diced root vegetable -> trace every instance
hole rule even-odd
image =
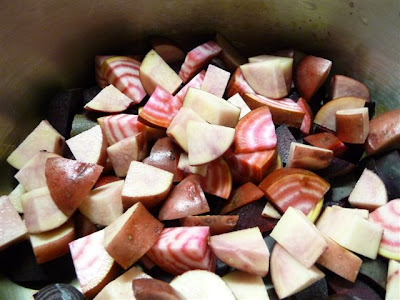
[[[133,102],[132,100],[116,88],[111,84],[103,89],[89,102],[84,106],[84,109],[89,110],[102,112],[109,113],[117,113],[126,110]]]
[[[380,255],[390,259],[400,260],[400,227],[399,223],[400,215],[400,199],[395,199],[390,201],[385,205],[378,208],[369,214],[369,221],[382,227],[383,229],[383,235],[380,244],[378,252]]]
[[[236,189],[232,191],[231,195],[226,204],[222,208],[220,212],[222,214],[226,214],[231,212],[245,205],[258,200],[264,196],[264,192],[251,182],[247,182]]]
[[[275,132],[275,128],[270,111],[267,107],[262,107],[252,111],[239,121],[235,129],[235,137],[234,144],[236,153],[245,153],[262,151],[274,149],[276,146],[277,140]]]
[[[232,177],[230,169],[228,165],[224,159],[220,158],[208,164],[207,171],[207,175],[204,177],[199,177],[200,184],[204,192],[220,197],[224,199],[228,199],[232,189]]]
[[[211,272],[202,270],[193,270],[184,273],[181,275],[174,278],[170,283],[171,286],[179,292],[187,299],[214,299],[235,300],[236,298],[233,294],[231,290],[225,282],[217,275]]]
[[[223,97],[225,90],[226,87],[230,77],[230,73],[226,71],[211,64],[210,64],[207,69],[205,76],[203,83],[202,81],[201,89],[215,95],[219,97]]]
[[[215,235],[225,233],[232,231],[235,227],[237,223],[239,216],[235,215],[203,215],[199,216],[188,216],[180,220],[182,225],[187,227],[190,226],[209,226],[210,230],[210,235]]]
[[[387,279],[386,292],[385,299],[397,299],[400,293],[400,262],[395,260],[390,260],[389,262]]]
[[[347,96],[351,96],[361,98],[367,100],[365,101],[370,101],[370,93],[366,85],[352,78],[347,77],[342,75],[334,75],[330,81],[329,92],[330,99],[335,99],[341,97]]]
[[[301,168],[311,170],[323,169],[329,166],[333,157],[333,151],[313,146],[305,145],[300,143],[292,142],[291,144],[288,161],[285,167]]]
[[[227,91],[226,93],[228,97],[231,97],[237,93],[242,97],[247,93],[252,94],[256,94],[256,93],[250,86],[245,79],[240,69],[240,67],[238,67],[231,77],[230,81],[228,83]]]
[[[156,279],[150,278],[143,278],[139,279],[134,279],[132,282],[132,286],[134,297],[134,299],[140,300],[153,299],[157,299],[180,300],[185,300],[182,295],[169,284],[167,282]]]
[[[179,72],[179,75],[185,84],[188,81],[208,63],[221,52],[221,48],[218,44],[213,41],[209,41],[199,46],[188,52],[183,63]]]
[[[367,138],[369,131],[369,125],[368,108],[364,107],[363,108],[342,110],[338,110],[336,113],[336,133],[338,138],[342,141],[347,143],[358,144],[363,144]]]
[[[190,270],[198,269],[207,270],[213,272],[215,269],[215,258],[208,244],[208,239],[210,235],[209,227],[202,227],[177,227],[165,228],[157,241],[150,249],[147,253],[150,259],[164,270],[172,274],[178,275]]]
[[[257,299],[270,300],[263,280],[261,276],[247,273],[239,270],[235,270],[223,276],[222,278],[227,284],[235,295],[237,299]]]

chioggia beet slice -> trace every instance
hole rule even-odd
[[[215,268],[215,258],[208,243],[210,231],[208,226],[196,226],[192,227],[173,227],[163,229],[159,238],[155,244],[150,249],[147,254],[151,260],[164,270],[172,274],[178,275],[190,270],[198,269],[207,270],[213,272]]]
[[[25,190],[28,191],[35,190],[33,189],[44,187],[47,185],[46,180],[45,171],[45,167],[47,159],[53,157],[60,157],[60,155],[53,153],[45,151],[39,151],[36,155],[31,158],[15,175],[14,177],[17,179],[20,184],[22,184]]]
[[[297,208],[307,215],[320,199],[322,199],[330,187],[329,183],[311,171],[295,168],[284,168],[276,170],[271,173],[260,183],[259,188],[263,190],[268,199],[278,208],[284,213],[290,206]]]
[[[134,104],[140,103],[144,98],[146,96],[146,92],[139,78],[140,62],[130,57],[119,56],[109,58],[104,61],[100,71],[105,79],[111,84],[113,85],[132,100]]]
[[[105,60],[106,60],[109,58],[114,57],[114,55],[96,55],[94,60],[95,62],[95,75],[96,83],[97,83],[99,87],[103,88],[107,86],[109,84],[107,80],[103,75],[101,71],[101,68]]]
[[[380,225],[383,229],[383,234],[382,238],[380,242],[378,253],[383,256],[390,259],[400,260],[400,222],[399,224],[400,216],[400,199],[395,199],[390,201],[385,205],[378,208],[369,214],[369,221],[375,224]]]
[[[271,254],[270,269],[271,277],[275,291],[280,299],[282,299],[292,295],[302,290],[316,282],[325,276],[319,269],[314,266],[307,268],[290,255],[280,244],[276,243]]]
[[[106,285],[117,277],[119,269],[113,258],[108,254],[104,247],[104,230],[100,230],[92,234],[76,240],[70,243],[69,246],[78,281],[82,289],[83,294],[88,298],[92,298],[98,294],[102,289]]]
[[[230,169],[228,165],[224,159],[220,158],[208,164],[207,171],[207,175],[204,177],[199,177],[199,181],[202,188],[204,192],[217,196],[224,199],[228,199],[232,189],[232,177]]]
[[[103,170],[103,167],[95,164],[81,162],[60,157],[56,157],[47,159],[45,169],[47,184],[51,196],[58,207],[65,215],[70,216],[76,210],[95,184]]]
[[[389,262],[387,279],[386,292],[385,300],[398,299],[399,299],[400,291],[400,262],[395,260],[390,260]]]
[[[174,278],[170,283],[171,286],[185,297],[185,299],[214,299],[235,300],[236,298],[226,283],[217,275],[209,271],[203,270],[193,270],[185,272],[181,275]]]
[[[174,96],[177,101],[182,104],[186,95],[187,90],[191,87],[200,89],[200,88],[205,77],[205,71],[203,70],[195,76],[177,92],[175,96]]]
[[[243,184],[249,181],[257,184],[261,182],[269,172],[272,172],[275,167],[277,168],[281,167],[281,161],[278,157],[278,153],[276,149],[269,150],[249,153],[235,153],[229,149],[224,153],[224,158],[228,164],[231,170],[233,179],[235,183]]]
[[[227,97],[231,97],[237,93],[242,97],[247,93],[252,94],[256,94],[256,93],[250,86],[245,79],[239,66],[232,75],[227,87],[226,92]]]
[[[224,93],[230,77],[230,73],[226,71],[211,64],[210,64],[207,69],[204,80],[202,83],[201,88],[203,90],[213,94],[219,97],[223,97]]]
[[[110,146],[124,139],[129,137],[134,136],[141,132],[146,132],[146,125],[139,121],[137,115],[125,114],[117,114],[99,118],[98,121],[105,136],[107,140],[108,145]]]
[[[191,78],[220,53],[222,49],[218,44],[213,41],[210,41],[198,46],[192,50],[188,52],[183,63],[179,72],[180,77],[184,83],[188,82]]]
[[[235,137],[234,144],[236,153],[246,153],[269,150],[276,148],[277,138],[275,132],[275,128],[270,111],[268,107],[260,107],[260,108],[253,110],[239,121],[235,129]]]
[[[217,235],[211,236],[209,242],[213,252],[220,260],[232,267],[251,274],[259,275],[264,277],[268,274],[269,266],[269,251],[267,246],[258,227],[252,227],[254,228],[245,229]]]
[[[178,112],[182,105],[174,96],[165,90],[160,86],[157,85],[149,100],[148,101],[140,112],[139,115],[140,120],[151,125],[156,127],[167,128],[171,122]]]

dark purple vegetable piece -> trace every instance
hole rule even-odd
[[[338,202],[343,199],[347,198],[353,190],[358,178],[355,174],[354,172],[350,172],[350,173],[345,175],[336,177],[330,180],[331,187],[330,190],[331,191],[330,200],[334,202]]]
[[[85,300],[85,298],[81,292],[71,285],[62,283],[57,283],[55,284],[49,285],[43,288],[33,295],[34,300]]]
[[[383,156],[376,160],[376,171],[378,175],[384,183],[388,192],[389,199],[393,199],[400,198],[400,155],[398,150],[395,150]]]
[[[383,258],[379,256],[374,260],[367,258],[363,257],[363,262],[361,268],[359,272],[359,276],[367,283],[371,286],[378,286],[383,289],[387,288],[386,287],[387,276],[388,268],[388,260]]]
[[[71,137],[75,136],[99,124],[97,122],[96,120],[91,118],[87,114],[83,113],[85,114],[76,114],[73,119],[70,134]]]
[[[70,137],[71,126],[74,115],[82,108],[82,102],[83,96],[82,89],[71,89],[73,90],[68,90],[57,93],[50,101],[48,107],[47,119],[54,128],[62,135],[67,139]]]
[[[357,279],[355,283],[352,283],[338,276],[332,275],[327,278],[328,287],[332,293],[337,297],[341,296],[346,298],[334,298],[337,299],[361,299],[376,300],[380,300],[384,299],[384,291],[377,291],[361,280]]]
[[[322,278],[305,289],[293,295],[293,299],[300,300],[327,300],[329,299],[328,292],[328,288],[327,283],[325,278]]]
[[[288,161],[290,149],[290,146],[292,142],[296,142],[296,138],[294,137],[292,133],[286,125],[281,125],[274,131],[276,132],[277,140],[277,150],[281,158],[283,163],[286,164]]]
[[[325,127],[318,124],[315,124],[314,122],[314,128],[313,132],[314,134],[319,133],[327,133],[325,132],[331,133],[335,135],[336,133],[336,132]]]
[[[11,247],[2,252],[0,256],[0,273],[4,274],[11,280],[19,284],[30,288],[39,289],[45,285],[55,282],[71,282],[76,276],[71,257],[69,254],[46,263],[40,264],[36,263],[36,258],[33,252],[31,244],[29,240]]]
[[[363,155],[364,153],[364,146],[361,144],[351,144],[345,143],[347,149],[344,153],[342,157],[342,159],[354,164],[358,164],[358,163]]]
[[[335,177],[345,175],[351,172],[355,169],[355,165],[354,164],[342,159],[333,156],[330,166],[324,169],[314,171],[318,174],[318,175],[325,178],[329,180]]]
[[[263,217],[261,214],[264,208],[266,203],[266,199],[261,199],[246,205],[230,213],[230,215],[240,215],[236,226],[236,230],[240,230],[255,227],[257,225],[262,233],[270,231],[276,226],[277,220],[275,219]]]
[[[365,107],[369,108],[368,109],[369,119],[371,120],[374,116],[375,115],[375,111],[376,103],[372,101],[368,101],[365,103]]]

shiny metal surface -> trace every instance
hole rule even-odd
[[[85,86],[93,80],[93,56],[97,54],[118,53],[134,53],[146,49],[146,36],[155,34],[167,36],[187,45],[196,45],[196,39],[219,31],[246,55],[255,54],[287,47],[292,47],[333,60],[334,64],[333,72],[347,75],[365,82],[371,90],[373,100],[377,102],[378,111],[400,107],[400,0],[336,0],[290,0],[240,1],[218,0],[161,1],[149,0],[121,1],[87,0],[83,1],[49,0],[17,1],[3,1],[0,13],[0,72],[0,195],[10,192],[15,184],[12,169],[4,160],[15,147],[38,123],[44,114],[46,102],[59,89]]]
[[[146,36],[153,34],[165,35],[182,43],[219,31],[235,44],[244,54],[257,54],[286,47],[296,47],[304,51],[334,60],[334,72],[349,75],[366,83],[372,91],[372,99],[378,103],[378,112],[400,106],[400,2],[396,0],[321,1],[311,0],[248,1],[208,0],[174,1],[61,1],[6,1],[0,13],[0,68],[2,76],[0,83],[0,159],[1,175],[0,193],[7,193],[14,183],[8,178],[13,172],[4,162],[5,158],[37,123],[43,115],[46,102],[56,89],[85,86],[93,76],[93,55],[101,53],[132,53],[146,49]]]

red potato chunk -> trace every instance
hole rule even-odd
[[[360,98],[370,102],[370,93],[368,87],[362,83],[352,78],[347,77],[342,75],[334,75],[330,81],[329,92],[329,98],[334,99],[346,96],[351,96]]]
[[[324,169],[330,165],[333,157],[333,151],[317,147],[306,145],[300,143],[292,142],[290,148],[289,156],[288,161],[285,167],[301,168],[305,169],[312,170]]]
[[[166,282],[156,279],[150,278],[136,279],[132,281],[132,287],[135,299],[140,300],[154,299],[177,300],[186,300],[178,291],[171,287],[171,285]]]
[[[178,275],[190,270],[199,269],[213,272],[215,268],[215,258],[208,244],[208,239],[210,235],[209,227],[202,227],[177,227],[165,228],[156,242],[147,253],[150,259],[164,270],[172,274]]]
[[[190,175],[183,180],[179,184],[172,188],[171,192],[168,197],[164,202],[160,210],[158,217],[159,220],[168,220],[179,219],[191,215],[195,215],[209,212],[210,210],[208,203],[200,184],[198,180],[198,177],[194,175]]]
[[[336,111],[336,134],[338,138],[342,141],[347,143],[358,144],[363,144],[367,138],[369,131],[369,125],[368,108],[364,107],[364,108],[341,110]]]
[[[166,63],[171,64],[179,62],[184,60],[185,56],[185,54],[183,50],[175,43],[169,39],[167,38],[157,36],[152,38],[151,39],[151,43],[152,47],[157,53]]]
[[[0,199],[0,251],[8,247],[13,244],[23,240],[28,237],[28,232],[26,227],[24,223],[18,213],[14,208],[7,196],[2,196]]]
[[[37,263],[41,264],[52,260],[62,256],[69,252],[69,243],[75,239],[75,233],[74,222],[69,221],[58,228],[53,230],[42,233],[30,235],[30,240],[36,259]]]
[[[236,189],[232,191],[231,195],[227,203],[223,207],[220,212],[222,214],[226,214],[231,212],[245,205],[258,200],[264,196],[264,192],[251,182],[247,182]]]
[[[321,132],[304,137],[305,141],[313,146],[322,148],[330,150],[332,150],[335,157],[340,157],[344,154],[347,149],[346,145],[336,137],[333,133],[327,132]]]
[[[46,159],[45,173],[48,187],[51,196],[57,206],[65,215],[70,216],[76,210],[95,184],[103,170],[103,167],[95,164],[81,162],[60,157]]]
[[[124,209],[131,207],[134,203],[140,202],[148,208],[154,207],[166,198],[172,186],[174,175],[170,172],[139,162],[133,161],[130,165],[122,192],[122,201]]]
[[[114,258],[116,262],[126,270],[130,267],[146,253],[153,245],[159,237],[164,225],[151,215],[141,202],[135,204],[108,226],[104,229],[104,246],[107,252]]]

